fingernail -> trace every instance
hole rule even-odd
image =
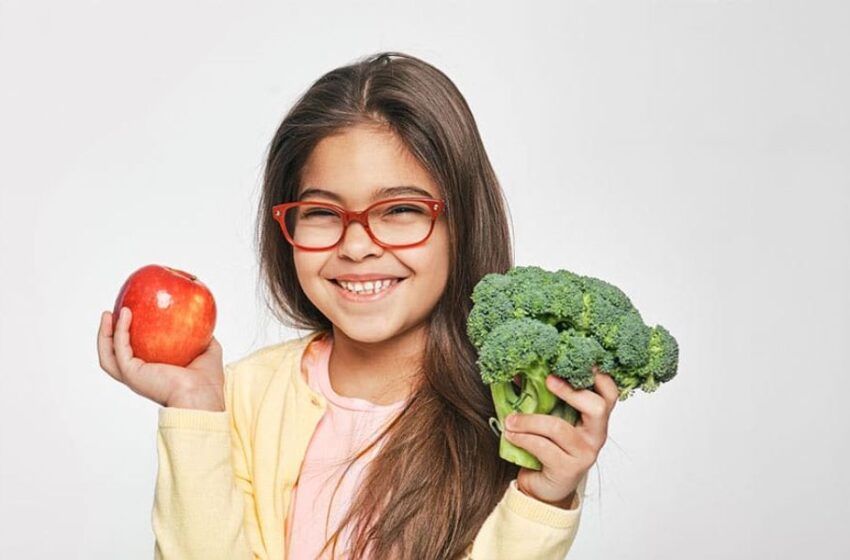
[[[510,413],[506,418],[506,426],[509,428],[515,428],[516,426],[516,414],[514,413]]]

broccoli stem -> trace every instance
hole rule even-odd
[[[498,425],[501,431],[499,453],[502,458],[510,462],[529,469],[540,470],[542,466],[538,459],[528,452],[521,448],[516,446],[506,439],[504,435],[505,418],[516,410],[514,407],[522,399],[515,393],[512,381],[492,383],[490,387],[498,419]],[[524,399],[530,402],[533,399]]]
[[[560,401],[546,386],[545,381],[549,373],[548,363],[541,363],[528,368],[524,371],[520,372],[522,383],[520,394],[516,394],[512,381],[498,382],[490,385],[500,428],[503,432],[505,418],[512,412],[518,412],[528,414],[549,414]],[[500,456],[506,460],[529,469],[540,470],[542,466],[538,459],[524,449],[518,447],[506,440],[502,432],[500,439]]]
[[[519,412],[530,413],[549,414],[559,399],[546,387],[546,379],[550,372],[550,368],[548,363],[542,362],[528,368],[522,373],[522,392],[520,396]],[[525,398],[532,401],[529,404],[521,401],[526,394],[530,396]]]
[[[552,411],[551,414],[561,418],[565,420],[572,425],[575,426],[579,415],[577,410],[565,402],[559,399]]]

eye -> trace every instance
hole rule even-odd
[[[425,212],[422,207],[411,205],[404,205],[394,205],[388,208],[386,211],[387,214],[395,214],[416,213],[420,214]]]
[[[303,218],[307,218],[334,217],[338,214],[332,210],[325,208],[318,208],[314,207],[303,210],[301,216]]]

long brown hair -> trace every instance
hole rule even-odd
[[[519,469],[499,457],[498,440],[488,425],[488,418],[495,415],[492,398],[475,365],[476,354],[464,331],[473,287],[486,272],[505,272],[513,264],[509,224],[503,193],[485,151],[472,112],[453,82],[440,70],[418,58],[400,52],[382,52],[330,71],[318,79],[295,103],[282,122],[269,146],[257,224],[261,274],[270,308],[278,319],[297,328],[331,331],[331,323],[308,299],[297,281],[291,248],[271,215],[272,205],[297,199],[302,166],[319,141],[350,126],[363,124],[389,127],[440,186],[446,203],[450,251],[450,272],[445,290],[429,317],[429,333],[418,381],[406,405],[374,442],[383,441],[379,454],[373,459],[350,508],[332,539],[334,543],[344,525],[352,524],[351,560],[361,559],[367,551],[375,558],[451,559],[463,554]]]

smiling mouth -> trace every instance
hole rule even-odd
[[[385,278],[387,279],[359,282],[355,282],[340,280],[330,280],[347,292],[356,295],[373,295],[381,293],[391,288],[405,279],[403,278]]]

